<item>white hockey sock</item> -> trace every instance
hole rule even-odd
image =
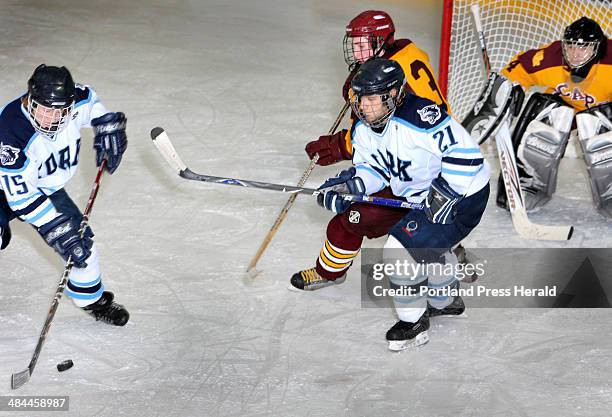
[[[420,295],[420,287],[427,284],[427,276],[421,273],[411,274],[404,274],[405,271],[394,271],[397,273],[387,275],[391,283],[394,287],[412,288],[414,293],[401,296],[394,296],[393,300],[396,312],[400,320],[413,323],[417,322],[424,313],[426,309],[426,295]],[[409,253],[395,237],[389,236],[384,246],[383,253],[384,263],[392,265],[417,264]]]

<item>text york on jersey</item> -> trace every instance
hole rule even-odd
[[[57,169],[68,170],[78,164],[78,160],[80,149],[80,144],[81,140],[79,138],[76,143],[76,151],[74,157],[71,156],[70,147],[68,146],[58,151],[57,154],[53,153],[51,154],[40,168],[41,169],[46,168],[46,176],[50,175],[57,171]]]
[[[377,150],[378,154],[370,154],[378,164],[386,167],[393,177],[398,177],[401,181],[406,182],[412,181],[412,178],[408,175],[407,170],[411,165],[413,163],[410,161],[405,161],[400,159],[387,150],[386,151],[386,156],[382,154],[380,150]]]

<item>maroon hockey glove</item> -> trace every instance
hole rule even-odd
[[[320,136],[318,140],[312,141],[307,144],[305,150],[311,160],[316,154],[319,154],[319,159],[317,162],[318,165],[325,166],[330,165],[343,160],[348,160],[352,158],[352,156],[346,148],[345,141],[347,130],[342,130],[332,135],[326,135]]]

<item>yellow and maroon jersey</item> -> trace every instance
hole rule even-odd
[[[409,89],[414,95],[428,99],[436,103],[446,111],[450,113],[448,104],[439,87],[429,60],[427,53],[420,49],[410,39],[397,39],[385,52],[382,57],[387,59],[391,59],[399,63],[405,74]],[[345,137],[346,147],[348,151],[352,154],[352,146],[350,133],[352,129],[349,128]],[[352,113],[351,118],[351,128],[358,120]],[[349,78],[353,77],[355,73],[350,73]]]
[[[500,72],[512,81],[520,83],[525,90],[535,86],[545,87],[548,94],[557,94],[569,105],[573,107],[577,112],[603,103],[612,101],[612,63],[612,41],[608,40],[607,53],[599,62],[593,65],[585,79],[579,82],[573,81],[568,67],[564,64],[561,41],[557,41],[541,48],[520,53]]]
[[[407,39],[396,40],[383,56],[384,58],[391,59],[399,63],[405,74],[408,86],[416,96],[426,98],[443,107],[445,111],[449,112],[448,104],[446,100],[443,96],[439,87],[429,60],[427,53],[420,49],[411,41]]]

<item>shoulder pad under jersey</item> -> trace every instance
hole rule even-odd
[[[21,108],[21,97],[14,100],[5,106],[0,113],[0,170],[18,170],[24,167],[27,157],[25,153],[32,139],[36,136],[36,132],[26,115],[23,112]]]
[[[396,111],[393,118],[398,119],[405,124],[411,125],[415,130],[424,131],[434,130],[441,125],[448,121],[449,116],[443,107],[428,99],[417,96],[409,92],[400,106]]]
[[[75,108],[87,103],[91,100],[93,94],[93,90],[89,86],[81,84],[75,83]]]

